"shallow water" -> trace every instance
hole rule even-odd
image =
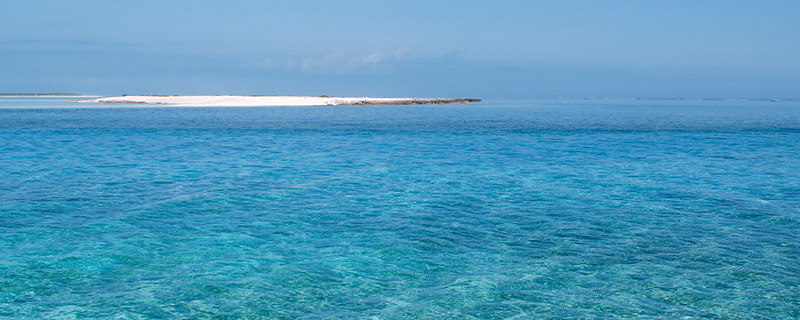
[[[369,318],[680,318],[800,318],[800,102],[649,100],[498,100],[462,105],[351,107],[185,108],[107,108],[73,104],[64,98],[0,98],[0,317],[7,318]]]

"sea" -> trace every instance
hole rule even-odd
[[[479,103],[452,105],[390,106],[176,108],[73,103],[74,97],[0,97],[0,319],[568,319],[800,319],[800,100],[697,99],[488,99]]]

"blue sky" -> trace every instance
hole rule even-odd
[[[0,92],[74,92],[90,94],[269,94],[387,96],[438,96],[500,98],[555,97],[709,97],[800,98],[800,1],[612,1],[351,1],[63,1],[6,1],[0,10]]]

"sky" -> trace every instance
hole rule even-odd
[[[0,92],[69,92],[105,95],[134,94],[245,94],[510,98],[598,97],[685,98],[800,98],[800,1],[674,0],[631,1],[614,0],[504,1],[416,1],[254,1],[228,0],[50,1],[5,1],[0,7]]]

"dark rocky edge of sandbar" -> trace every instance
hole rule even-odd
[[[477,102],[481,102],[481,99],[467,98],[449,99],[451,98],[415,98],[411,99],[381,100],[371,100],[353,101],[337,101],[336,105],[352,105],[356,106],[385,105],[419,105],[442,104],[460,104]]]

